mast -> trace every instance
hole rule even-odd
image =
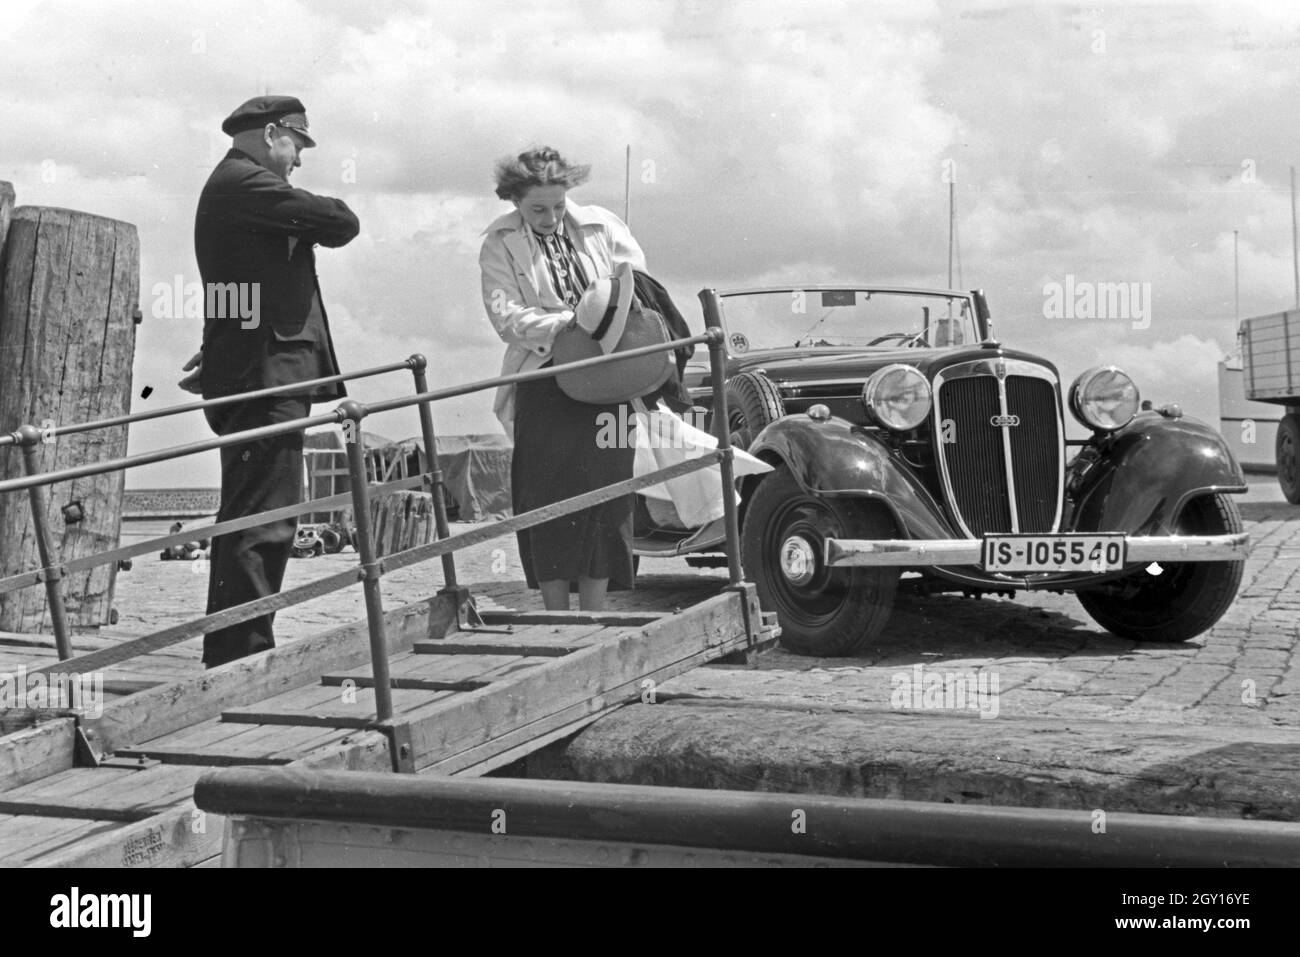
[[[955,207],[954,198],[955,182],[949,181],[949,228],[947,289],[953,289],[953,273],[955,226]]]
[[[1297,226],[1295,180],[1295,168],[1293,164],[1290,168],[1290,177],[1292,224],[1293,248],[1293,270],[1296,294],[1296,306],[1300,309],[1300,251],[1297,247]]]
[[[625,158],[625,200],[624,223],[630,226],[630,156],[631,148],[629,143],[626,147]]]
[[[1234,320],[1239,323],[1240,319],[1239,312],[1239,271],[1238,238],[1239,230],[1234,229]]]

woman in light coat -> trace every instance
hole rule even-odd
[[[613,275],[615,265],[624,261],[644,272],[645,257],[626,225],[607,209],[570,203],[567,192],[586,180],[590,167],[569,164],[553,149],[542,147],[501,161],[496,168],[496,194],[516,207],[488,226],[480,255],[483,301],[488,318],[507,346],[501,372],[504,376],[549,365],[555,336],[573,320],[575,306],[590,283]],[[514,443],[511,490],[516,515],[632,476],[634,448],[600,448],[598,423],[602,414],[618,415],[618,408],[579,403],[562,393],[552,377],[498,389],[494,411]],[[529,585],[541,589],[546,609],[568,609],[571,583],[577,583],[581,609],[601,610],[608,587],[632,587],[632,495],[519,532],[520,555]]]

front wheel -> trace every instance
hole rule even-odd
[[[822,497],[803,491],[786,465],[762,479],[748,503],[742,535],[743,562],[749,579],[754,581],[762,607],[777,613],[783,646],[798,654],[821,656],[846,656],[861,652],[881,633],[891,611],[898,580],[897,569],[856,567],[828,568],[824,563],[824,541],[829,538],[870,539],[893,538],[892,522],[882,510],[855,499]]]
[[[1168,563],[1154,571],[1155,563],[1098,591],[1078,593],[1077,597],[1087,613],[1100,625],[1112,634],[1140,642],[1183,642],[1208,631],[1228,610],[1236,596],[1243,572],[1244,561]],[[1240,513],[1231,498],[1221,495],[1209,495],[1194,500],[1187,505],[1178,524],[1179,534],[1230,534],[1242,531]]]
[[[1286,499],[1292,504],[1300,504],[1300,416],[1292,413],[1285,416],[1279,421],[1275,447],[1275,459],[1279,484]]]

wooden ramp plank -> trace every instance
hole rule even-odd
[[[599,621],[575,624],[558,624],[547,622],[503,633],[497,633],[468,629],[459,631],[441,640],[414,642],[412,652],[416,655],[514,655],[544,657],[557,657],[569,654],[588,646],[629,625],[610,625]],[[644,620],[644,616],[638,616],[634,621]]]
[[[350,729],[327,729],[299,726],[222,724],[226,729],[238,729],[240,733],[216,742],[189,743],[183,740],[165,745],[148,743],[120,752],[127,756],[145,756],[168,763],[219,766],[239,764],[279,764],[288,763],[318,747],[345,739],[355,732]]]
[[[480,612],[480,619],[487,625],[513,624],[518,625],[590,625],[632,627],[650,624],[669,612],[617,611],[608,612],[556,611],[516,611],[488,610]]]
[[[362,729],[372,725],[378,720],[374,689],[359,687],[351,689],[323,686],[319,684],[269,698],[260,703],[225,710],[222,714],[222,721],[255,724],[277,724]],[[454,692],[435,692],[394,689],[391,693],[394,714],[400,714],[426,705]]]
[[[106,768],[72,768],[0,793],[0,800],[13,801],[74,798],[102,786],[107,781],[139,773],[128,769]]]
[[[583,645],[568,645],[522,644],[512,641],[491,642],[487,641],[470,642],[466,641],[446,642],[429,642],[421,641],[415,643],[414,649],[417,654],[430,655],[490,655],[544,657],[563,657],[581,649]]]
[[[253,729],[242,725],[227,723],[216,717],[142,743],[119,748],[113,753],[128,755],[141,753],[151,748],[166,749],[173,748],[189,752],[198,751],[209,748],[221,748],[231,745],[234,738],[252,733]]]

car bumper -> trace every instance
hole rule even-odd
[[[982,539],[930,540],[868,540],[826,539],[824,561],[830,567],[862,566],[875,567],[958,566],[983,567],[985,543]],[[1249,550],[1249,533],[1195,536],[1125,536],[1125,559],[1129,565],[1165,561],[1180,562],[1245,560]],[[1075,569],[1043,567],[1041,573],[1071,572]]]

